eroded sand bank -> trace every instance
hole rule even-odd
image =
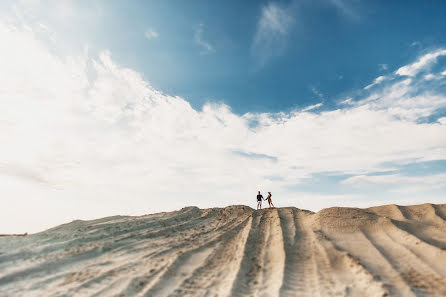
[[[414,206],[387,205],[365,209],[347,208],[328,208],[315,213],[290,207],[257,211],[245,206],[209,209],[185,208],[179,211],[136,217],[111,217],[90,221],[76,221],[25,237],[0,237],[0,296],[310,296],[446,296],[446,205],[423,204]]]

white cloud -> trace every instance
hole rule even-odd
[[[155,39],[157,39],[159,37],[159,33],[153,29],[152,28],[148,28],[145,33],[145,37],[150,40]]]
[[[415,62],[411,64],[402,67],[397,70],[396,73],[397,75],[406,76],[410,76],[412,77],[416,75],[421,71],[427,68],[435,62],[439,56],[441,56],[446,55],[446,49],[440,49],[433,52],[428,53],[422,56]]]
[[[446,174],[440,174],[420,176],[406,176],[398,174],[392,174],[388,175],[376,175],[372,176],[366,175],[359,175],[348,178],[342,181],[343,184],[353,185],[358,187],[362,187],[382,185],[392,186],[396,187],[391,191],[401,193],[408,193],[424,191],[446,187]]]
[[[252,55],[259,60],[260,65],[264,65],[270,57],[281,55],[286,43],[286,38],[294,21],[291,13],[291,9],[282,6],[277,3],[271,2],[262,8],[261,15],[257,24],[257,29],[253,41],[251,49]]]
[[[0,37],[7,46],[0,48],[0,101],[2,105],[0,112],[0,173],[1,205],[8,205],[8,211],[0,216],[0,233],[34,231],[76,218],[91,218],[114,214],[137,214],[181,208],[186,205],[205,207],[252,203],[252,194],[259,189],[269,190],[291,201],[296,193],[289,189],[315,173],[328,172],[364,174],[385,169],[385,164],[446,159],[446,126],[442,122],[418,123],[421,117],[431,115],[446,104],[446,96],[429,91],[412,96],[410,91],[420,86],[410,79],[393,83],[366,98],[357,100],[343,108],[316,113],[310,110],[275,113],[250,113],[240,116],[233,113],[227,105],[207,104],[200,110],[194,110],[185,99],[166,95],[150,86],[138,72],[117,65],[106,51],[93,59],[88,56],[55,56],[32,32],[0,23]],[[320,208],[331,204],[328,197],[314,201],[312,208]]]
[[[355,104],[353,103],[353,99],[352,98],[348,98],[340,102],[340,104],[349,105]]]
[[[438,109],[446,107],[446,97],[441,92],[437,93],[432,85],[428,87],[423,86],[423,80],[409,78],[402,80],[397,80],[391,84],[383,87],[375,91],[366,98],[355,102],[355,106],[362,106],[366,105],[371,109],[379,111],[384,111],[388,114],[404,120],[415,121],[430,116]]]
[[[428,75],[427,73],[424,77],[425,80],[431,80],[436,79],[436,76],[434,74],[430,73]]]
[[[389,185],[412,184],[427,184],[436,185],[440,182],[446,185],[446,174],[441,174],[426,176],[405,176],[398,174],[392,174],[388,175],[359,175],[347,178],[342,183],[346,184],[363,185],[371,185],[369,184],[378,185]]]
[[[302,109],[301,111],[304,112],[316,109],[322,106],[323,104],[322,102],[314,105],[311,105],[307,107]]]
[[[336,7],[342,14],[350,18],[350,19],[357,20],[361,17],[360,16],[357,11],[353,8],[352,3],[353,5],[352,1],[346,0],[329,0],[329,4],[330,3]]]
[[[200,54],[205,55],[203,54],[208,54],[212,52],[214,52],[214,47],[208,42],[204,40],[203,33],[203,29],[204,25],[203,24],[199,24],[196,28],[194,34],[194,42],[201,47],[202,50],[201,50]]]
[[[373,83],[370,84],[363,88],[366,90],[367,90],[374,86],[379,84],[388,78],[385,76],[380,76],[376,78]]]

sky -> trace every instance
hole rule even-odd
[[[36,232],[76,219],[90,219],[113,215],[135,215],[174,210],[193,205],[203,208],[242,204],[254,207],[256,191],[271,192],[276,206],[294,206],[315,211],[332,206],[364,207],[386,204],[446,203],[446,30],[446,2],[333,0],[301,1],[67,1],[21,0],[0,2],[0,204],[0,233]]]

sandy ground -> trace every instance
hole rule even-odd
[[[257,211],[245,206],[233,206],[222,209],[202,209],[190,207],[174,212],[135,217],[116,216],[90,221],[76,221],[36,234],[23,237],[0,237],[0,296],[266,296],[365,296],[446,296],[446,205],[423,204],[414,206],[389,205],[365,209],[347,208],[328,208],[315,213],[290,207]]]

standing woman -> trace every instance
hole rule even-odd
[[[272,196],[271,192],[268,192],[268,195],[266,199],[268,201],[269,207],[269,208],[274,207],[275,207],[272,202],[271,198]]]

